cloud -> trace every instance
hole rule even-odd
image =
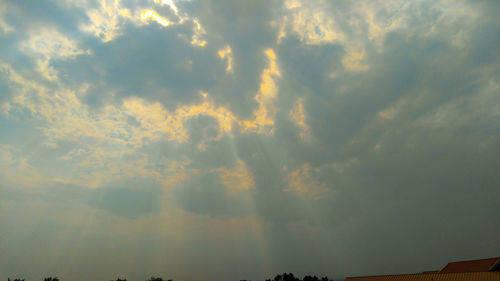
[[[280,30],[278,37],[279,42],[289,34],[285,31],[287,28],[300,38],[301,42],[308,45],[339,44],[345,48],[346,53],[341,62],[347,71],[365,71],[369,69],[369,65],[362,62],[365,58],[366,54],[362,41],[342,30],[337,19],[342,19],[342,15],[338,14],[334,17],[329,16],[325,11],[331,9],[324,2],[318,1],[313,3],[297,0],[287,0],[285,3],[285,9],[289,12],[282,18]]]
[[[171,0],[155,0],[155,3],[159,3],[161,5],[167,5],[170,9],[174,11],[175,15],[179,16],[179,11],[177,7],[173,1]]]
[[[304,110],[303,99],[301,98],[297,98],[294,104],[292,109],[290,110],[289,115],[290,118],[300,130],[299,135],[302,140],[309,140],[311,136],[310,134],[310,130],[306,122],[306,116]]]
[[[232,72],[233,64],[232,60],[233,60],[231,52],[232,52],[230,46],[226,46],[226,47],[218,52],[219,57],[224,58],[222,59],[226,58],[227,59],[227,63],[226,72]]]
[[[78,280],[90,271],[92,279],[110,278],[110,272],[131,279],[143,278],[144,271],[174,279],[260,280],[296,267],[298,274],[357,275],[423,271],[456,256],[490,256],[499,250],[495,245],[499,226],[488,221],[488,214],[498,213],[499,151],[499,40],[498,4],[467,1],[291,1],[279,2],[259,1],[79,1],[71,0],[49,4],[10,2],[0,18],[16,32],[0,32],[0,229],[5,246],[0,256],[1,274],[13,276],[20,264],[29,270],[28,279],[40,279],[40,268],[54,272],[66,267],[62,279]],[[32,249],[29,255],[18,255],[20,245]],[[40,259],[49,250],[54,259]],[[224,273],[213,269],[226,266]]]
[[[370,69],[370,66],[362,62],[367,54],[363,48],[349,47],[346,54],[342,60],[342,63],[346,70],[353,71],[366,71]]]
[[[17,95],[12,100],[13,107],[10,111],[27,109],[35,118],[40,118],[43,123],[43,132],[52,142],[61,141],[69,141],[77,145],[76,151],[60,156],[62,160],[76,160],[76,164],[81,167],[107,167],[107,170],[82,175],[82,179],[73,179],[78,184],[87,184],[91,187],[101,186],[102,182],[115,177],[121,177],[123,169],[130,170],[129,176],[142,173],[146,175],[156,177],[166,185],[173,180],[161,174],[146,170],[144,160],[123,165],[116,161],[127,155],[131,155],[148,142],[157,141],[170,134],[170,139],[184,142],[185,133],[177,131],[183,128],[183,121],[202,109],[215,115],[216,110],[207,104],[185,110],[178,111],[174,116],[168,118],[168,112],[158,104],[148,104],[141,100],[126,100],[121,107],[108,106],[98,113],[93,112],[79,100],[76,93],[65,89],[54,92],[35,82],[27,80],[9,66],[4,64],[3,71],[8,74],[12,87],[18,90]],[[134,118],[141,126],[129,125],[130,116]]]
[[[38,169],[29,163],[28,159],[22,156],[20,151],[19,151],[14,147],[2,145],[0,147],[0,155],[1,165],[0,178],[1,182],[7,186],[28,187],[39,187],[43,184],[50,183],[65,183],[68,181],[63,178],[55,177],[48,178],[41,175]]]
[[[392,119],[396,113],[396,109],[394,108],[389,108],[387,109],[382,111],[378,113],[378,116],[383,119]]]
[[[255,99],[258,103],[259,107],[253,111],[254,120],[248,120],[240,121],[240,125],[242,128],[243,132],[253,132],[261,134],[272,134],[275,122],[274,117],[277,110],[273,103],[276,98],[278,93],[278,89],[275,81],[275,77],[282,76],[277,65],[275,52],[271,49],[266,50],[266,55],[269,61],[269,65],[267,69],[264,70],[261,76],[262,81],[260,85],[259,92],[256,94]]]
[[[151,20],[156,22],[161,25],[166,27],[167,26],[170,24],[168,20],[165,18],[159,15],[158,14],[158,13],[152,10],[148,10],[141,13],[141,18],[144,22],[145,21]]]
[[[121,35],[121,29],[125,20],[133,18],[130,10],[126,8],[122,8],[119,0],[100,0],[98,9],[89,9],[85,11],[89,20],[88,24],[82,24],[80,28],[82,30],[93,34],[104,42],[110,41]]]
[[[77,42],[65,36],[56,30],[52,29],[43,29],[32,34],[29,39],[20,44],[20,48],[29,55],[36,57],[36,64],[41,75],[50,81],[54,81],[58,80],[58,72],[50,65],[56,60],[74,59],[80,55],[90,55],[93,53],[89,50],[84,50],[79,47]]]
[[[12,26],[8,24],[5,18],[5,13],[6,15],[8,10],[8,6],[7,2],[4,2],[0,4],[0,36],[11,32],[14,30]]]
[[[93,34],[105,43],[112,41],[121,36],[125,25],[130,22],[136,25],[143,25],[152,21],[164,27],[175,25],[183,25],[190,24],[192,28],[190,43],[194,46],[202,47],[206,45],[206,41],[202,39],[205,31],[197,19],[182,11],[171,1],[154,1],[154,3],[160,6],[166,5],[170,10],[174,19],[172,21],[167,17],[161,15],[156,11],[150,7],[136,6],[124,7],[120,0],[101,0],[97,8],[91,8],[78,2],[74,4],[85,10],[88,19],[88,23],[81,23],[80,30]],[[179,34],[184,37],[187,34]]]
[[[205,93],[201,93],[201,103],[182,106],[171,112],[167,110],[159,103],[150,103],[140,98],[129,98],[124,100],[120,106],[108,105],[96,112],[78,98],[85,93],[62,88],[54,91],[24,77],[6,63],[2,67],[11,88],[16,90],[16,94],[7,105],[8,112],[26,110],[41,121],[44,134],[48,137],[50,142],[61,141],[69,141],[78,146],[79,157],[73,159],[70,153],[59,157],[63,160],[76,160],[79,167],[109,167],[105,171],[96,173],[92,172],[82,178],[90,177],[89,186],[96,187],[116,176],[121,165],[111,164],[123,157],[133,154],[144,145],[164,139],[181,143],[189,142],[189,135],[185,124],[189,119],[199,116],[208,116],[217,120],[217,135],[205,139],[199,144],[199,148],[204,149],[205,142],[218,140],[232,131],[235,124],[241,126],[241,131],[269,134],[273,131],[275,109],[272,103],[278,92],[273,77],[280,75],[276,65],[274,52],[267,49],[266,54],[269,58],[269,68],[263,71],[261,88],[254,98],[259,102],[259,106],[254,112],[255,120],[240,120],[227,108],[215,105],[213,100]],[[82,52],[70,46],[65,47],[59,56],[66,57],[76,56]],[[49,55],[54,52],[53,47],[39,50]],[[86,91],[87,87],[82,87],[80,91]],[[134,119],[135,124],[129,122]],[[82,180],[76,180],[81,184]]]
[[[238,160],[236,167],[232,169],[228,169],[223,167],[216,170],[219,174],[219,176],[223,184],[230,190],[246,190],[254,188],[255,184],[252,173],[249,170],[247,166],[242,160]]]
[[[310,168],[310,163],[305,163],[297,169],[291,172],[287,176],[288,186],[282,190],[286,192],[291,192],[300,197],[308,199],[319,199],[330,191],[327,187],[327,183],[325,182],[315,180],[311,175]]]
[[[338,41],[344,41],[345,36],[333,18],[329,17],[325,12],[322,5],[316,5],[320,3],[311,4],[298,0],[289,0],[285,2],[285,8],[290,11],[290,15],[283,17],[283,24],[288,24],[293,32],[297,34],[301,40],[306,44],[315,45],[325,43],[330,43]],[[284,36],[283,29],[280,33],[280,38]]]
[[[84,54],[90,54],[90,50],[84,50],[78,47],[78,43],[62,34],[56,30],[44,29],[40,31],[34,32],[29,39],[21,44],[21,49],[23,49],[27,52],[38,54],[49,59],[51,58],[58,59],[69,59]]]

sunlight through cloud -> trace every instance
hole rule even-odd
[[[165,27],[169,25],[170,24],[168,20],[165,18],[159,15],[158,14],[158,13],[152,10],[148,10],[141,13],[141,19],[144,21],[152,20]]]

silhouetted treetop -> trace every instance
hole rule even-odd
[[[279,274],[274,277],[274,279],[266,279],[266,281],[334,281],[332,280],[331,280],[327,277],[323,277],[320,279],[316,276],[310,276],[308,275],[306,276],[302,279],[300,279],[296,277],[291,273],[282,273],[284,274]]]
[[[147,280],[145,281],[165,281],[160,277],[155,277],[153,276],[151,277]]]

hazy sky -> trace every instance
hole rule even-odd
[[[141,281],[152,275],[179,280],[227,281],[245,279],[261,280],[283,272],[339,276],[417,272],[441,268],[449,261],[500,256],[500,1],[431,0],[357,1],[235,1],[105,0],[27,1],[1,0],[0,5],[0,281],[16,277],[37,280],[50,275],[73,281],[106,281],[118,277]]]

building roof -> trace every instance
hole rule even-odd
[[[464,273],[444,273],[422,274],[415,274],[393,275],[372,276],[360,277],[347,277],[344,281],[500,281],[500,272],[466,272]]]
[[[441,271],[428,271],[418,274],[386,275],[358,277],[349,277],[344,280],[347,281],[500,281],[500,257],[495,258],[491,258],[475,260],[455,262],[448,263]]]
[[[441,273],[477,272],[484,272],[496,270],[500,264],[500,256],[495,258],[491,258],[475,260],[455,262],[448,263],[440,272]]]

